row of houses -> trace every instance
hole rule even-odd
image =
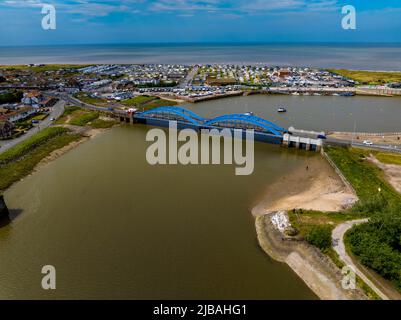
[[[29,92],[25,92],[21,101],[24,105],[29,105],[35,108],[48,108],[54,105],[56,101],[57,100],[51,97],[47,98],[39,91],[27,91]]]
[[[53,106],[57,100],[53,98],[48,98],[43,95],[40,91],[29,91],[24,93],[22,98],[21,103],[11,103],[0,105],[0,139],[6,139],[11,137],[16,123],[32,116],[41,110],[47,109]]]

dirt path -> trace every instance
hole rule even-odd
[[[341,272],[331,260],[319,250],[303,241],[294,239],[288,239],[279,231],[274,227],[271,221],[272,212],[256,217],[255,224],[260,247],[270,256],[274,259],[281,262],[287,263],[294,271],[320,299],[327,300],[362,300],[367,298],[360,289],[352,290],[347,290],[342,287],[342,280],[343,276]]]
[[[351,228],[355,225],[363,223],[367,223],[368,219],[362,219],[358,220],[348,221],[347,222],[340,224],[333,230],[332,234],[333,248],[338,254],[340,258],[346,265],[350,266],[354,269],[356,274],[383,300],[389,300],[389,297],[384,293],[355,265],[351,258],[347,253],[345,248],[344,239],[344,234]]]

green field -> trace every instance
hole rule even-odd
[[[401,195],[395,191],[389,183],[385,179],[382,170],[367,160],[366,157],[369,153],[367,150],[355,148],[351,148],[333,147],[329,146],[325,150],[329,157],[331,158],[354,188],[361,202],[367,202],[376,196],[381,195],[391,202],[401,201]]]
[[[121,104],[128,107],[133,107],[137,108],[141,110],[147,110],[158,107],[163,106],[170,106],[178,104],[174,101],[171,101],[152,96],[141,95],[133,98],[122,101]]]
[[[76,106],[67,106],[64,112],[60,118],[56,122],[56,124],[67,124],[79,126],[84,126],[88,125],[94,128],[110,128],[118,122],[110,118],[106,120],[99,119],[101,112],[84,109]]]
[[[80,92],[81,93],[74,94],[74,97],[85,103],[94,105],[98,106],[107,107],[108,105],[108,101],[105,99],[95,97],[91,97],[84,93]]]
[[[401,72],[386,72],[364,71],[357,71],[341,69],[329,69],[328,71],[332,72],[353,80],[359,82],[360,84],[377,85],[396,82],[401,82]]]
[[[53,151],[63,147],[71,142],[81,138],[80,134],[72,134],[68,129],[57,127],[52,127],[46,129],[8,150],[0,154],[0,191],[3,191],[14,183],[30,173],[39,162]]]
[[[43,66],[38,66],[18,65],[0,65],[0,70],[30,70],[36,72],[52,71],[56,71],[62,69],[77,69],[87,67],[91,65],[70,64],[47,64]]]
[[[376,152],[378,153],[374,153],[375,157],[381,162],[386,164],[390,164],[401,165],[401,154],[388,153],[382,152]],[[400,169],[401,171],[401,166]]]
[[[30,119],[33,120],[37,120],[41,121],[48,117],[48,114],[46,113],[40,113],[38,114],[37,114]]]
[[[137,106],[142,105],[155,99],[157,99],[157,98],[153,96],[142,95],[121,101],[122,104],[126,106]]]

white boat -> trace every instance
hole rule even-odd
[[[252,116],[255,114],[252,112],[247,112],[245,113],[244,114],[244,115],[248,116]]]
[[[276,110],[278,111],[276,112],[283,113],[287,112],[286,108],[282,107],[280,107]]]

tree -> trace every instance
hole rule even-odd
[[[332,229],[331,227],[326,225],[321,225],[323,226],[313,226],[307,234],[306,233],[305,239],[306,241],[322,250],[323,250],[327,249],[331,247],[331,233]]]

